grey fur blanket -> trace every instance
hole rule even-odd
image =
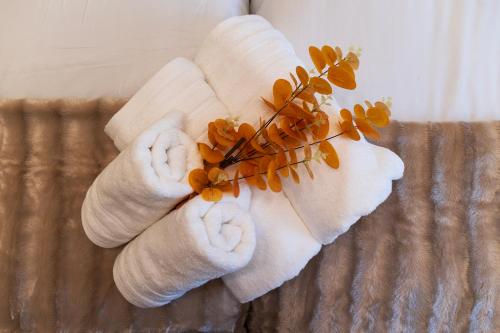
[[[217,279],[165,307],[145,310],[131,306],[120,296],[113,284],[111,266],[119,249],[100,249],[87,240],[81,228],[80,209],[86,190],[99,172],[117,153],[102,127],[123,102],[102,100],[94,101],[25,101],[0,101],[0,331],[30,331],[39,332],[66,331],[134,331],[163,330],[176,331],[335,332],[403,332],[500,332],[500,122],[431,124],[395,123],[383,133],[381,144],[394,150],[405,160],[406,168],[405,177],[394,185],[393,195],[371,215],[362,219],[333,244],[325,247],[306,267],[298,277],[251,303],[240,305]]]

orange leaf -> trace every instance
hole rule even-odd
[[[321,48],[321,52],[323,53],[325,60],[328,65],[329,66],[333,66],[335,62],[337,59],[337,55],[335,51],[331,46],[325,45]]]
[[[351,119],[351,121],[344,120],[346,121],[341,122],[340,125],[341,128],[343,133],[351,139],[355,141],[359,141],[360,140],[360,136],[358,131],[357,130],[354,126]]]
[[[353,116],[352,118],[352,114],[349,110],[345,109],[342,109],[340,112],[341,118],[346,121],[352,122]]]
[[[203,189],[209,182],[207,174],[204,169],[193,169],[189,174],[188,180],[190,185],[196,193],[201,193]]]
[[[217,141],[214,135],[215,131],[216,133],[216,128],[214,122],[210,122],[208,125],[208,138],[210,143],[214,146],[218,145],[217,144]]]
[[[305,159],[307,160],[311,160],[312,156],[312,152],[311,148],[309,144],[306,139],[304,146],[304,151]]]
[[[256,133],[255,129],[250,124],[246,123],[242,123],[239,127],[237,133],[240,138],[242,137],[248,140]]]
[[[236,132],[231,124],[229,124],[227,120],[221,119],[216,119],[214,123],[216,128],[216,133],[225,138],[231,141],[235,141],[235,138]]]
[[[290,77],[292,80],[296,88],[298,86],[298,82],[294,74],[290,72]]]
[[[346,63],[341,62],[338,65],[330,67],[328,74],[328,79],[331,83],[343,88],[352,90],[356,88],[356,84],[354,75],[349,71],[345,66],[351,67],[349,65],[341,65]]]
[[[314,179],[314,175],[310,167],[308,162],[304,162],[304,165],[310,178],[313,179]]]
[[[294,168],[290,168],[290,170],[292,177],[293,181],[298,184],[300,183],[300,178],[297,172]]]
[[[234,140],[229,139],[219,134],[219,131],[216,130],[213,134],[214,138],[218,145],[219,145],[222,147],[228,147],[233,145],[234,144]]]
[[[251,125],[247,123],[244,123],[239,126],[238,131],[238,136],[241,137],[245,138],[247,141],[254,137],[250,143],[252,147],[256,150],[261,153],[266,153],[265,148],[264,150],[260,144],[259,144],[254,136],[256,132],[256,130]]]
[[[291,95],[293,90],[292,86],[287,80],[283,79],[279,79],[274,82],[273,88],[274,104],[277,109],[280,109],[285,103]]]
[[[259,173],[267,172],[268,166],[270,162],[273,159],[269,156],[267,155],[260,158],[259,159],[258,168],[259,166]]]
[[[377,141],[380,137],[379,133],[365,120],[363,119],[355,119],[355,122],[358,129],[366,136]]]
[[[352,52],[349,52],[345,58],[345,59],[353,69],[357,70],[359,67],[359,59],[357,55]]]
[[[357,103],[354,107],[354,113],[357,118],[365,119],[364,118],[366,117],[365,112],[365,111],[362,105],[358,104]]]
[[[266,190],[267,188],[266,182],[264,180],[258,169],[259,168],[255,168],[255,172],[254,177],[256,181],[256,186],[261,190]]]
[[[290,120],[286,117],[282,117],[280,120],[280,125],[284,132],[290,137],[294,138],[298,140],[302,140],[302,136],[299,134],[302,134],[291,127]]]
[[[310,46],[309,49],[309,54],[314,65],[319,73],[321,73],[324,68],[326,64],[326,62],[323,54],[320,49],[314,46]]]
[[[262,97],[261,98],[261,99],[266,105],[267,106],[273,110],[275,113],[277,110],[274,104]]]
[[[294,167],[297,162],[297,156],[296,152],[294,148],[293,148],[289,150],[288,151],[290,158],[290,164],[294,164]]]
[[[239,169],[236,169],[233,179],[233,193],[234,197],[238,198],[240,193],[239,178]]]
[[[254,167],[254,165],[253,165],[247,161],[242,161],[239,165],[239,172],[245,177],[253,175]]]
[[[213,187],[216,188],[217,188],[223,191],[224,192],[232,192],[233,188],[230,181],[226,181],[224,182],[219,184]]]
[[[280,174],[285,177],[287,177],[289,176],[289,172],[288,163],[285,152],[280,148],[276,156],[276,163],[279,169]]]
[[[300,92],[297,96],[297,98],[301,99],[310,103],[314,105],[317,105],[318,103],[315,96],[314,95],[314,89],[313,89],[310,87],[308,87]]]
[[[212,150],[207,144],[203,143],[198,143],[198,147],[200,154],[204,160],[208,162],[208,163],[215,164],[221,162],[224,158],[223,154],[219,150],[215,149]]]
[[[245,177],[246,182],[250,185],[255,186],[257,185],[257,181],[254,176],[254,172],[255,166],[245,161],[244,161],[240,163],[239,168],[238,168],[240,173]]]
[[[287,146],[296,146],[300,145],[301,142],[302,141],[295,138],[291,137],[287,135],[282,139],[286,142]]]
[[[332,88],[330,84],[325,79],[318,77],[312,77],[310,81],[311,86],[315,89],[315,91],[321,94],[328,95],[332,93]]]
[[[328,134],[329,130],[329,119],[328,115],[324,112],[323,111],[319,111],[316,115],[315,120],[315,126],[312,127],[312,133],[315,138],[321,140],[325,138]]]
[[[314,114],[311,113],[308,108],[305,110],[300,106],[295,103],[290,103],[287,108],[291,110],[290,112],[294,118],[301,119],[310,120],[314,120]]]
[[[222,192],[220,189],[216,188],[205,188],[201,193],[202,198],[207,201],[214,202],[220,201],[222,198],[223,193]]]
[[[339,168],[339,159],[336,151],[329,141],[326,141],[326,140],[319,143],[319,150],[323,153],[322,155],[322,159],[331,167],[335,169]]]
[[[366,112],[366,117],[369,122],[378,127],[384,127],[388,125],[389,123],[389,118],[387,114],[384,109],[379,108],[375,106],[375,107],[368,108]]]
[[[262,128],[261,133],[262,136],[266,142],[271,143],[272,143],[272,141],[269,136],[268,131],[268,129],[266,128]]]
[[[376,102],[375,103],[375,107],[376,107],[383,110],[387,115],[389,117],[391,116],[391,112],[389,108],[385,103],[378,101]]]
[[[208,174],[208,178],[211,183],[215,185],[216,185],[222,184],[228,181],[228,177],[227,173],[223,170],[217,167],[214,167],[209,170]]]
[[[277,145],[286,148],[286,144],[283,140],[280,135],[279,130],[276,124],[274,123],[270,125],[268,129],[268,133],[270,140],[276,144]]]
[[[308,113],[311,113],[311,111],[309,107],[307,102],[304,100],[303,99],[302,106],[304,111]]]
[[[336,51],[337,57],[338,59],[342,59],[342,55],[343,55],[342,51],[340,47],[336,46],[335,49],[335,53]]]
[[[297,66],[296,69],[296,73],[300,81],[303,86],[307,86],[309,82],[309,76],[307,72],[303,67],[299,66]]]
[[[268,182],[270,189],[274,192],[280,192],[282,188],[281,180],[279,176],[277,175],[276,170],[276,163],[273,159],[269,164],[267,175]]]

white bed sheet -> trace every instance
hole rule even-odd
[[[402,120],[429,121],[481,120],[500,119],[500,0],[420,0],[416,1],[386,0],[252,0],[251,11],[265,17],[290,40],[301,58],[308,59],[307,48],[309,44],[335,44],[347,49],[352,45],[362,48],[361,65],[358,75],[358,89],[352,93],[338,88],[336,96],[341,105],[350,106],[363,100],[391,96],[393,100],[394,118]]]
[[[135,93],[144,82],[171,59],[178,56],[192,58],[207,33],[219,22],[229,17],[248,13],[248,0],[242,0],[52,0],[14,0],[0,2],[0,97],[40,97],[45,98],[74,97],[91,98],[103,96],[127,97]]]

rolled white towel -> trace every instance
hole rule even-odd
[[[336,171],[325,165],[312,164],[315,177],[312,181],[300,167],[301,184],[297,185],[288,179],[284,181],[284,191],[291,204],[316,239],[324,244],[330,243],[361,217],[370,213],[387,198],[391,191],[392,180],[402,177],[404,166],[400,158],[391,151],[368,143],[364,138],[357,142],[340,137],[331,141],[338,153],[340,160],[340,168]],[[302,64],[295,54],[291,45],[282,34],[271,26],[266,20],[259,16],[250,15],[231,18],[222,22],[211,32],[203,43],[195,59],[218,96],[232,114],[250,122],[257,123],[259,116],[268,119],[272,114],[262,102],[261,96],[271,100],[273,83],[278,78],[289,78],[288,72],[295,72],[295,67]],[[336,115],[339,108],[335,100],[331,107],[322,107],[331,117],[331,134],[338,133]],[[314,195],[304,196],[305,191]]]
[[[102,247],[115,247],[127,242],[169,212],[175,205],[192,192],[187,180],[189,171],[202,166],[202,162],[196,145],[190,137],[179,129],[182,122],[182,113],[172,113],[156,123],[135,139],[133,143],[119,154],[102,172],[96,179],[88,191],[82,207],[82,223],[85,231],[90,240]]]
[[[223,277],[223,281],[240,302],[244,303],[261,296],[280,285],[298,275],[310,259],[320,250],[321,246],[313,237],[286,198],[282,193],[276,193],[268,191],[261,191],[252,187],[253,192],[250,213],[255,223],[257,243],[254,255],[248,265],[233,273]]]
[[[176,58],[168,63],[147,82],[111,119],[105,127],[105,132],[112,139],[119,150],[123,150],[142,132],[170,112],[183,112],[187,121],[184,130],[189,136],[196,139],[207,129],[199,124],[206,124],[216,118],[225,118],[229,116],[227,111],[217,98],[212,90],[205,80],[204,75],[196,65],[187,59],[183,58]]]
[[[255,247],[255,235],[254,224],[248,212],[251,194],[247,186],[242,186],[239,198],[235,198],[231,195],[226,195],[217,203],[204,201],[199,195],[151,226],[138,237],[126,246],[115,261],[113,272],[115,283],[122,294],[131,303],[140,307],[157,307],[168,303],[190,290],[203,284],[210,280],[238,270],[245,266],[251,258]]]

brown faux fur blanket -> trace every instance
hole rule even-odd
[[[102,127],[123,102],[113,101],[0,101],[0,331],[32,331],[36,332],[71,331],[145,331],[149,329],[182,331],[337,332],[388,332],[463,332],[500,332],[500,122],[480,123],[436,123],[432,124],[394,123],[384,132],[381,144],[395,150],[406,163],[405,177],[396,183],[389,199],[372,214],[356,223],[350,230],[312,260],[298,277],[251,303],[240,305],[217,279],[165,307],[146,310],[133,307],[120,296],[113,284],[111,267],[119,249],[100,249],[87,240],[81,228],[80,209],[86,190],[99,172],[117,153]]]

